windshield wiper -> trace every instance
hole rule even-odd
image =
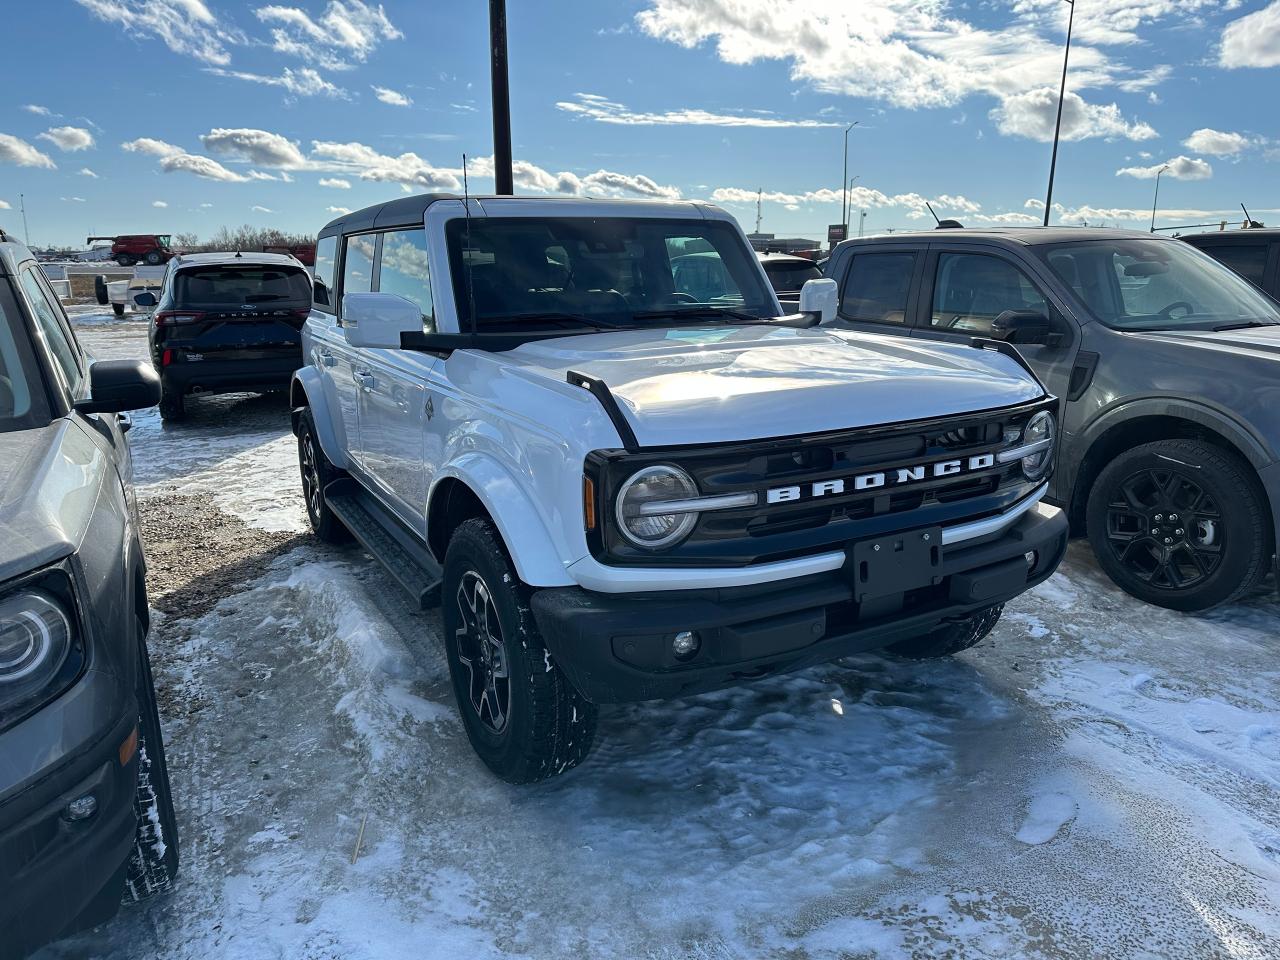
[[[769,322],[757,316],[740,311],[704,306],[685,308],[672,308],[635,312],[632,317],[637,320],[658,319],[719,319],[726,322],[733,321],[759,324]]]
[[[1211,328],[1215,332],[1219,332],[1240,329],[1278,325],[1273,321],[1250,320],[1217,325]]]
[[[625,322],[617,320],[553,311],[546,312],[527,313],[493,316],[481,316],[481,324],[527,321],[544,321],[571,322],[600,329],[625,329],[629,325]]]

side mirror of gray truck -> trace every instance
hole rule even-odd
[[[831,279],[823,278],[807,280],[801,288],[799,299],[799,309],[800,313],[817,315],[819,323],[825,323],[835,318],[839,300],[837,282]]]
[[[1016,344],[1040,344],[1055,345],[1062,340],[1062,335],[1054,326],[1053,321],[1042,313],[1037,311],[1027,311],[1005,310],[993,319],[991,333],[993,338]]]
[[[76,402],[75,409],[82,414],[99,413],[118,413],[150,407],[159,403],[161,396],[161,383],[154,366],[147,360],[123,359],[96,361],[89,368],[90,391],[88,398]]]
[[[342,298],[342,325],[348,343],[353,347],[397,349],[401,348],[401,332],[423,332],[423,316],[418,305],[407,299],[388,293],[345,293]]]

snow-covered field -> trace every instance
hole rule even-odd
[[[43,953],[41,957],[167,958],[736,958],[953,957],[1260,958],[1280,956],[1280,615],[1273,587],[1209,616],[1186,616],[1136,603],[1109,584],[1080,543],[1052,580],[1010,606],[991,639],[953,661],[920,665],[867,656],[707,696],[602,710],[599,746],[584,768],[545,785],[518,789],[495,781],[472,756],[450,700],[436,614],[417,613],[367,556],[284,535],[305,531],[286,404],[271,397],[198,400],[188,424],[164,429],[153,411],[137,415],[131,437],[143,517],[174,497],[221,515],[261,549],[261,562],[218,601],[186,615],[171,597],[151,636],[182,836],[182,876],[174,894]],[[84,317],[80,334],[101,357],[144,354],[145,326]],[[153,596],[183,578],[180,558],[157,570]],[[218,544],[194,535],[190,550],[217,558]]]

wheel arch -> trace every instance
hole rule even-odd
[[[310,408],[321,448],[329,462],[339,469],[347,469],[349,464],[345,451],[337,436],[332,415],[320,375],[314,367],[304,366],[295,372],[290,382],[289,395],[292,430],[296,437],[299,433],[303,409]]]
[[[575,582],[566,574],[566,568],[535,506],[505,467],[488,456],[472,453],[460,458],[441,470],[431,487],[427,504],[427,542],[437,561],[443,564],[450,537],[460,524],[473,517],[482,517],[492,522],[506,551],[523,583],[536,587],[569,586]]]

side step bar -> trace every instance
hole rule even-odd
[[[443,570],[424,544],[354,479],[345,477],[334,481],[324,488],[324,495],[327,505],[365,549],[386,567],[387,571],[415,598],[422,610],[439,605]]]

